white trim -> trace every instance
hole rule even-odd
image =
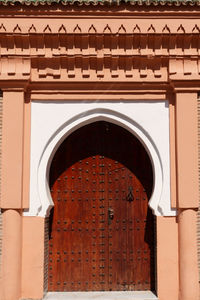
[[[149,291],[111,291],[107,292],[48,292],[44,298],[44,300],[158,300],[158,298],[153,292]]]
[[[108,102],[104,101],[92,102],[47,102],[38,101],[32,103],[32,111],[31,115],[32,119],[31,134],[31,171],[30,194],[30,209],[24,215],[40,216],[45,217],[53,204],[49,189],[48,180],[49,168],[53,157],[59,146],[65,138],[75,130],[87,124],[100,120],[105,120],[116,124],[128,130],[139,139],[146,149],[151,159],[154,172],[154,186],[152,195],[149,204],[155,215],[175,216],[176,211],[171,209],[170,204],[170,184],[169,151],[169,110],[167,101],[140,101]]]

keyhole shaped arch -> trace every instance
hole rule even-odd
[[[76,130],[69,135],[58,148],[53,158],[50,169],[50,180],[51,194],[55,205],[50,216],[49,265],[49,291],[71,291],[130,290],[154,289],[153,247],[154,243],[153,218],[148,205],[148,201],[151,194],[153,178],[152,167],[148,154],[139,140],[128,131],[118,125],[106,121],[95,121]],[[140,264],[131,256],[136,249],[145,249],[146,256],[140,260]],[[97,256],[103,263],[104,270],[99,278]],[[123,253],[127,253],[127,260],[125,263]],[[56,253],[61,255],[59,259],[55,258]],[[141,274],[142,265],[146,267]],[[113,258],[111,254],[107,253],[117,253]]]
[[[87,111],[76,116],[64,124],[53,133],[46,146],[40,158],[38,169],[37,183],[38,189],[38,194],[40,202],[37,215],[42,216],[48,215],[50,210],[53,205],[53,202],[51,198],[49,187],[49,172],[52,159],[56,151],[65,138],[71,134],[72,132],[85,125],[98,121],[106,121],[122,127],[130,132],[138,138],[145,148],[151,160],[154,177],[153,184],[153,191],[149,201],[149,205],[155,215],[163,215],[162,199],[163,180],[164,182],[162,162],[159,155],[159,152],[154,142],[143,127],[129,118],[115,111],[101,108]]]

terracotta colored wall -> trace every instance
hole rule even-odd
[[[178,300],[179,285],[178,270],[178,225],[176,221],[176,217],[157,217],[157,289],[159,300]]]
[[[3,98],[4,97],[0,96],[0,174],[1,172],[1,154],[2,138],[2,110]],[[0,268],[1,270],[2,260],[1,262],[2,248],[2,216],[0,212]],[[1,184],[1,175],[0,177],[0,186]],[[1,198],[0,196],[0,200],[1,202]],[[1,195],[1,190],[0,193]]]
[[[0,271],[0,300],[15,300],[19,299],[21,291],[20,285],[21,279],[21,241],[22,219],[20,210],[15,210],[7,209],[2,214],[2,222],[3,226],[2,231],[3,238],[2,253],[2,267]]]
[[[137,82],[140,90],[146,81],[153,90],[154,83],[156,89],[162,89],[165,83],[171,90],[182,81],[181,89],[188,89],[187,94],[177,96],[177,109],[170,105],[170,116],[177,115],[176,123],[171,117],[171,126],[177,125],[178,138],[177,142],[178,152],[178,185],[179,207],[186,209],[192,207],[197,208],[198,193],[196,147],[197,138],[195,129],[196,101],[195,89],[200,89],[197,85],[193,85],[194,81],[200,80],[199,61],[196,57],[199,52],[199,14],[196,8],[185,10],[181,13],[179,9],[167,14],[167,10],[156,8],[156,15],[148,8],[140,12],[142,16],[129,13],[127,18],[128,7],[118,17],[114,14],[98,11],[98,18],[90,13],[88,18],[84,7],[84,18],[80,18],[80,11],[71,13],[71,9],[64,8],[60,18],[60,10],[54,19],[55,10],[48,8],[51,13],[51,19],[46,14],[46,7],[41,18],[36,8],[31,11],[32,16],[22,12],[22,7],[16,6],[16,18],[12,17],[13,10],[9,7],[4,15],[2,27],[1,38],[7,47],[1,49],[2,56],[0,70],[1,84],[12,79],[11,87],[16,83],[17,79],[30,81],[32,88],[35,84],[35,94],[38,90],[42,81],[46,89],[46,80],[52,83],[52,89],[59,86],[53,86],[54,82],[59,83],[62,88],[67,90],[66,94],[62,94],[64,101],[69,91],[69,83],[75,89],[70,96],[73,101],[75,96],[79,99],[91,97],[96,98],[93,87],[95,81],[107,82],[130,83],[129,88],[134,90]],[[6,91],[4,106],[6,112],[4,120],[3,162],[4,166],[2,200],[3,208],[8,209],[4,214],[4,252],[4,276],[6,290],[13,289],[17,298],[19,294],[16,278],[20,278],[22,266],[22,298],[42,298],[44,286],[45,258],[44,252],[47,253],[44,246],[45,234],[43,218],[35,217],[23,217],[22,265],[21,262],[21,215],[17,209],[21,209],[22,203],[27,209],[29,200],[29,189],[28,185],[29,177],[29,126],[23,132],[24,124],[29,125],[29,105],[24,106],[24,91]],[[179,283],[178,272],[179,263],[178,250],[178,227],[175,217],[157,217],[157,264],[158,290],[159,300],[178,300]],[[105,33],[111,42],[109,46],[95,38],[99,44],[95,44],[91,52],[97,63],[97,69],[90,68],[88,56],[90,55],[88,32],[91,24],[95,24],[97,35],[102,34],[104,27],[107,31],[107,23],[111,26],[111,34]],[[59,48],[56,41],[54,48],[49,46],[51,36],[50,32],[55,34],[54,38],[62,41],[63,35],[58,33],[61,26],[69,33],[74,34],[75,26],[82,29],[83,36],[70,48],[64,47]],[[133,33],[134,26],[140,29],[132,41],[141,39],[142,47],[130,47],[126,36],[121,32],[118,39],[126,41],[124,49],[113,41],[113,34],[117,33],[122,23],[125,27],[125,31],[128,35]],[[176,206],[176,183],[175,164],[176,154],[172,144],[174,161],[171,167],[172,206]],[[111,84],[103,97],[116,100],[117,92],[113,92]],[[72,85],[77,82],[86,83],[91,82],[92,86],[87,86],[89,93],[82,93],[79,85]],[[190,223],[187,218],[180,231],[183,236],[182,241],[191,246],[185,234],[184,226]],[[105,67],[104,57],[101,53],[109,53],[109,68]],[[81,56],[81,68],[75,64],[76,60],[70,54]],[[125,67],[119,68],[118,53],[125,60]],[[65,68],[65,60],[59,59],[61,55],[66,57],[71,68]],[[196,234],[194,230],[192,235],[188,234],[194,245],[196,241]],[[13,40],[14,46],[10,47],[8,41],[14,33]],[[174,130],[171,130],[171,142],[175,142]],[[39,46],[30,48],[35,38]],[[134,92],[129,91],[127,97],[132,100]],[[34,57],[36,65],[31,62],[30,52]],[[52,58],[56,56],[56,64],[52,67]],[[184,273],[189,274],[182,260]],[[169,40],[169,45],[163,37],[163,32]],[[187,249],[187,257],[191,257],[190,249]],[[38,34],[29,35],[32,29]],[[148,99],[156,99],[151,93]],[[13,278],[13,268],[17,270]],[[157,18],[158,12],[163,19]],[[8,299],[2,294],[2,300]],[[189,259],[186,265],[191,266]],[[185,112],[189,121],[186,122]],[[192,98],[189,90],[193,91]],[[161,97],[158,92],[157,100]],[[195,300],[189,295],[188,299]],[[136,62],[137,69],[133,68]],[[56,100],[53,94],[51,99]],[[192,220],[195,220],[191,211]],[[189,292],[192,287],[188,285]],[[144,94],[139,94],[142,99]],[[122,92],[121,98],[125,97]],[[149,59],[148,55],[154,59]],[[189,60],[190,55],[193,59]]]
[[[170,95],[169,96],[169,108],[170,136],[170,182],[171,202],[171,207],[173,208],[177,208],[177,200],[176,193],[177,195],[176,178],[176,157],[175,138],[175,100],[172,94]]]
[[[22,204],[22,183],[23,161],[23,139],[24,117],[24,92],[20,90],[18,91],[4,91],[3,98],[3,125],[2,134],[4,138],[2,141],[2,170],[1,193],[1,207],[6,209],[9,208],[20,209]]]
[[[43,286],[44,278],[44,222],[45,222],[44,218],[38,217],[23,217],[23,231],[22,254],[22,291],[21,298],[30,298],[37,299],[42,298],[43,294],[44,284]]]
[[[200,280],[200,196],[199,198],[199,209],[197,215],[197,235],[198,251],[198,258],[199,274],[199,282]],[[198,101],[198,132],[198,155],[199,165],[198,163],[199,169],[199,190],[200,188],[200,96],[199,94]]]
[[[180,300],[199,300],[198,271],[197,260],[198,262],[197,255],[197,240],[196,242],[197,234],[196,218],[197,212],[193,209],[184,209],[179,211],[178,221],[179,223],[179,276],[180,276],[179,280],[179,284],[180,295],[179,293]]]
[[[198,135],[197,130],[198,130],[197,119],[197,93],[176,93],[176,127],[177,161],[177,178],[178,198],[178,202],[179,208],[194,208],[198,207],[198,147],[198,143],[197,139]]]
[[[2,228],[3,230],[2,225],[2,215],[0,212],[0,270],[2,267],[2,237],[3,239],[2,232]]]
[[[24,131],[23,150],[23,181],[22,200],[22,206],[24,209],[29,208],[29,195],[30,175],[30,147],[31,127],[31,106],[30,99],[29,99],[25,101],[24,108]]]

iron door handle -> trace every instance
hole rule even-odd
[[[108,211],[109,219],[111,219],[111,221],[114,217],[114,210],[111,208],[109,208]]]

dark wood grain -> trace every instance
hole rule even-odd
[[[153,175],[150,160],[145,150],[139,141],[126,130],[116,125],[105,122],[95,122],[80,129],[71,134],[60,146],[53,159],[50,172],[50,183],[51,193],[54,203],[54,208],[51,214],[50,221],[49,256],[49,272],[48,287],[49,291],[86,291],[121,290],[153,290],[155,281],[154,262],[154,224],[152,214],[148,207],[148,201],[151,196]]]

